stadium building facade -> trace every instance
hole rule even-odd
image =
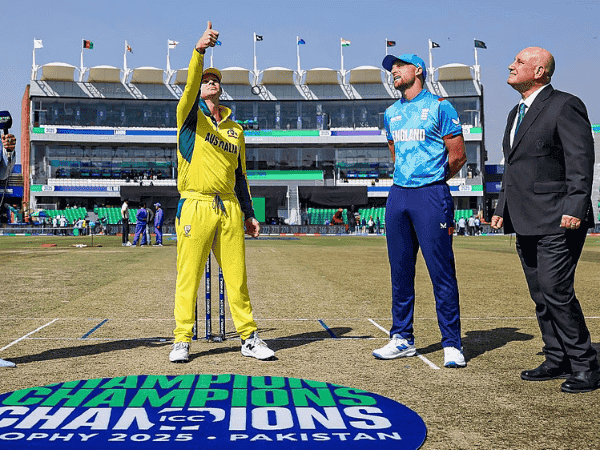
[[[301,212],[312,206],[332,206],[337,199],[339,207],[348,207],[357,191],[372,206],[384,206],[392,181],[393,165],[390,158],[383,122],[383,111],[399,98],[388,73],[378,67],[362,66],[345,72],[321,67],[303,72],[275,66],[259,72],[237,67],[223,69],[221,102],[232,109],[233,117],[245,128],[248,175],[253,195],[264,208],[265,218],[275,215],[300,224]],[[92,209],[95,205],[118,206],[125,189],[132,187],[156,188],[176,186],[176,107],[187,78],[187,68],[172,73],[151,66],[125,71],[111,66],[98,66],[82,71],[68,64],[52,63],[35,70],[22,102],[22,143],[23,201],[32,211],[77,205]],[[452,64],[429,70],[427,89],[448,99],[460,114],[466,143],[467,163],[449,183],[457,210],[483,211],[485,206],[484,164],[486,160],[484,139],[483,88],[478,78],[477,65]]]

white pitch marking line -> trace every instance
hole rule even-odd
[[[425,357],[419,353],[417,352],[416,354],[419,358],[433,369],[436,370],[441,369]],[[381,330],[385,333],[389,335],[389,331],[371,319],[368,319],[373,325]]]
[[[25,335],[0,349],[0,352],[25,339],[29,336],[46,327],[52,324],[56,321],[60,319],[56,318],[48,323]]]

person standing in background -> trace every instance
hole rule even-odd
[[[145,203],[142,203],[137,213],[136,218],[136,229],[134,238],[132,246],[136,247],[140,236],[141,235],[140,247],[146,245],[147,214],[146,205]]]
[[[148,245],[151,245],[151,226],[153,226],[154,218],[154,212],[149,205],[146,208],[147,215],[146,236],[146,241]]]
[[[122,246],[129,246],[133,245],[129,241],[129,207],[128,203],[130,202],[126,198],[123,202],[121,209],[122,231]]]
[[[156,211],[154,218],[154,226],[156,238],[155,246],[163,246],[162,239],[163,229],[164,217],[164,213],[160,201],[154,204]]]

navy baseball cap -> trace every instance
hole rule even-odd
[[[421,58],[416,55],[412,54],[403,54],[399,56],[388,55],[383,59],[382,65],[386,70],[391,72],[393,65],[396,61],[401,61],[415,66],[422,69],[423,80],[425,80],[427,75],[426,67],[424,62]]]

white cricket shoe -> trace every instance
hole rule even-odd
[[[189,354],[190,344],[189,342],[178,342],[173,344],[169,357],[170,362],[179,363],[188,362],[189,358]]]
[[[373,356],[380,359],[394,359],[400,357],[408,357],[416,355],[416,348],[414,344],[414,341],[410,342],[406,339],[401,338],[399,334],[394,334],[388,344],[381,348],[373,351]]]
[[[265,342],[259,338],[258,334],[255,330],[248,339],[242,341],[241,352],[243,356],[252,357],[261,360],[267,360],[274,357],[275,352],[269,348]]]
[[[455,347],[444,347],[444,367],[451,368],[461,368],[466,366],[466,362],[464,356],[463,351],[458,349]]]
[[[12,362],[6,360],[0,359],[0,367],[16,367],[16,364]]]

